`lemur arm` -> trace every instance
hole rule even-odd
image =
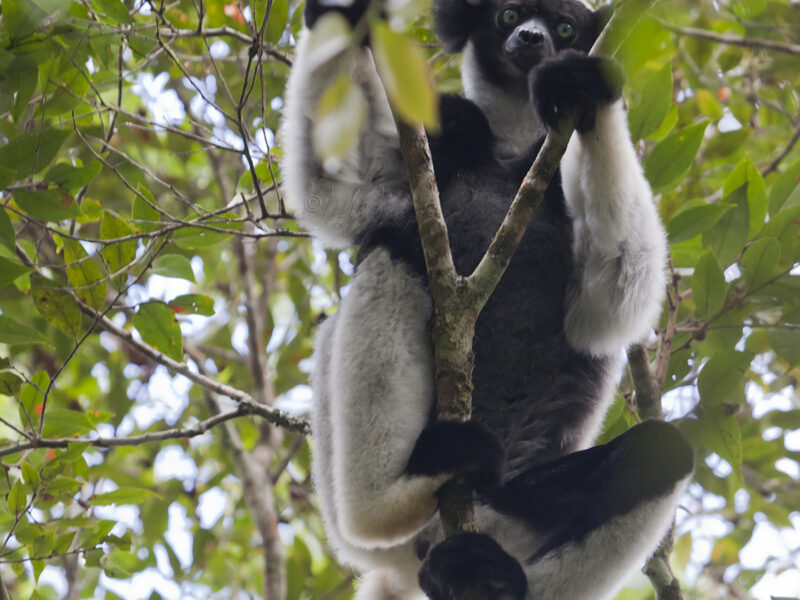
[[[352,244],[366,227],[389,218],[406,204],[401,199],[406,188],[395,128],[387,99],[368,48],[348,46],[319,64],[309,29],[304,29],[299,36],[293,68],[287,85],[286,108],[282,130],[285,158],[282,164],[287,205],[297,216],[301,223],[328,246],[341,247]],[[341,74],[349,75],[361,91],[366,102],[366,120],[357,142],[344,159],[333,164],[323,164],[313,146],[313,127],[320,98]]]
[[[665,236],[648,183],[644,176],[628,132],[626,115],[621,100],[596,107],[594,128],[573,135],[561,163],[563,187],[568,207],[574,222],[573,249],[576,267],[576,278],[565,320],[567,338],[573,346],[598,355],[617,350],[643,338],[657,318],[665,287],[664,265],[666,250]]]

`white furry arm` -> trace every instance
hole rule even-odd
[[[599,355],[614,352],[643,338],[654,324],[659,312],[665,286],[666,240],[649,185],[644,176],[628,133],[627,122],[621,100],[610,105],[597,107],[595,128],[586,133],[573,135],[561,164],[563,186],[568,208],[574,222],[574,250],[576,278],[565,320],[566,337],[574,347]]]
[[[294,63],[287,86],[284,118],[281,129],[284,151],[282,165],[287,206],[298,216],[303,225],[328,246],[340,247],[352,244],[366,227],[392,215],[402,204],[403,193],[407,188],[394,124],[386,96],[377,74],[371,54],[367,48],[347,47],[319,65],[311,44],[313,40],[308,30],[303,30],[299,36]],[[343,74],[349,75],[359,87],[366,102],[366,120],[359,138],[347,157],[335,164],[322,164],[313,147],[313,128],[320,98],[335,80]]]

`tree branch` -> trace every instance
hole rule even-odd
[[[120,437],[101,437],[41,438],[0,449],[0,458],[29,450],[41,448],[66,448],[74,444],[87,444],[94,447],[104,448],[133,446],[176,439],[188,439],[196,437],[225,422],[238,418],[251,415],[258,415],[270,420],[273,412],[264,413],[260,404],[239,404],[236,409],[226,412],[217,414],[210,418],[203,421],[192,427],[182,428],[176,428],[134,436]]]
[[[664,27],[678,34],[723,44],[732,45],[754,49],[761,49],[781,52],[791,54],[800,54],[800,45],[786,42],[781,42],[760,38],[751,38],[730,34],[718,33],[702,29],[680,26],[664,22],[660,22]]]

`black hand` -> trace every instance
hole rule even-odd
[[[597,106],[609,104],[621,97],[624,75],[619,64],[610,58],[591,57],[577,51],[566,50],[540,64],[529,76],[531,95],[536,109],[542,122],[550,128],[555,127],[563,115],[571,111],[577,111],[578,117],[577,131],[584,133],[594,128],[595,114]]]
[[[443,473],[463,473],[468,475],[476,490],[480,493],[491,491],[501,483],[505,462],[505,451],[499,439],[483,425],[474,421],[462,422],[438,421],[425,428],[420,434],[405,471],[412,475],[435,475]]]

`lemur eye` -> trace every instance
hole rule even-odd
[[[564,39],[572,37],[574,33],[574,28],[572,24],[568,22],[562,22],[557,25],[556,30],[558,36]]]
[[[507,8],[502,12],[501,19],[503,25],[508,26],[512,26],[516,25],[519,21],[520,16],[518,11],[513,8]]]

